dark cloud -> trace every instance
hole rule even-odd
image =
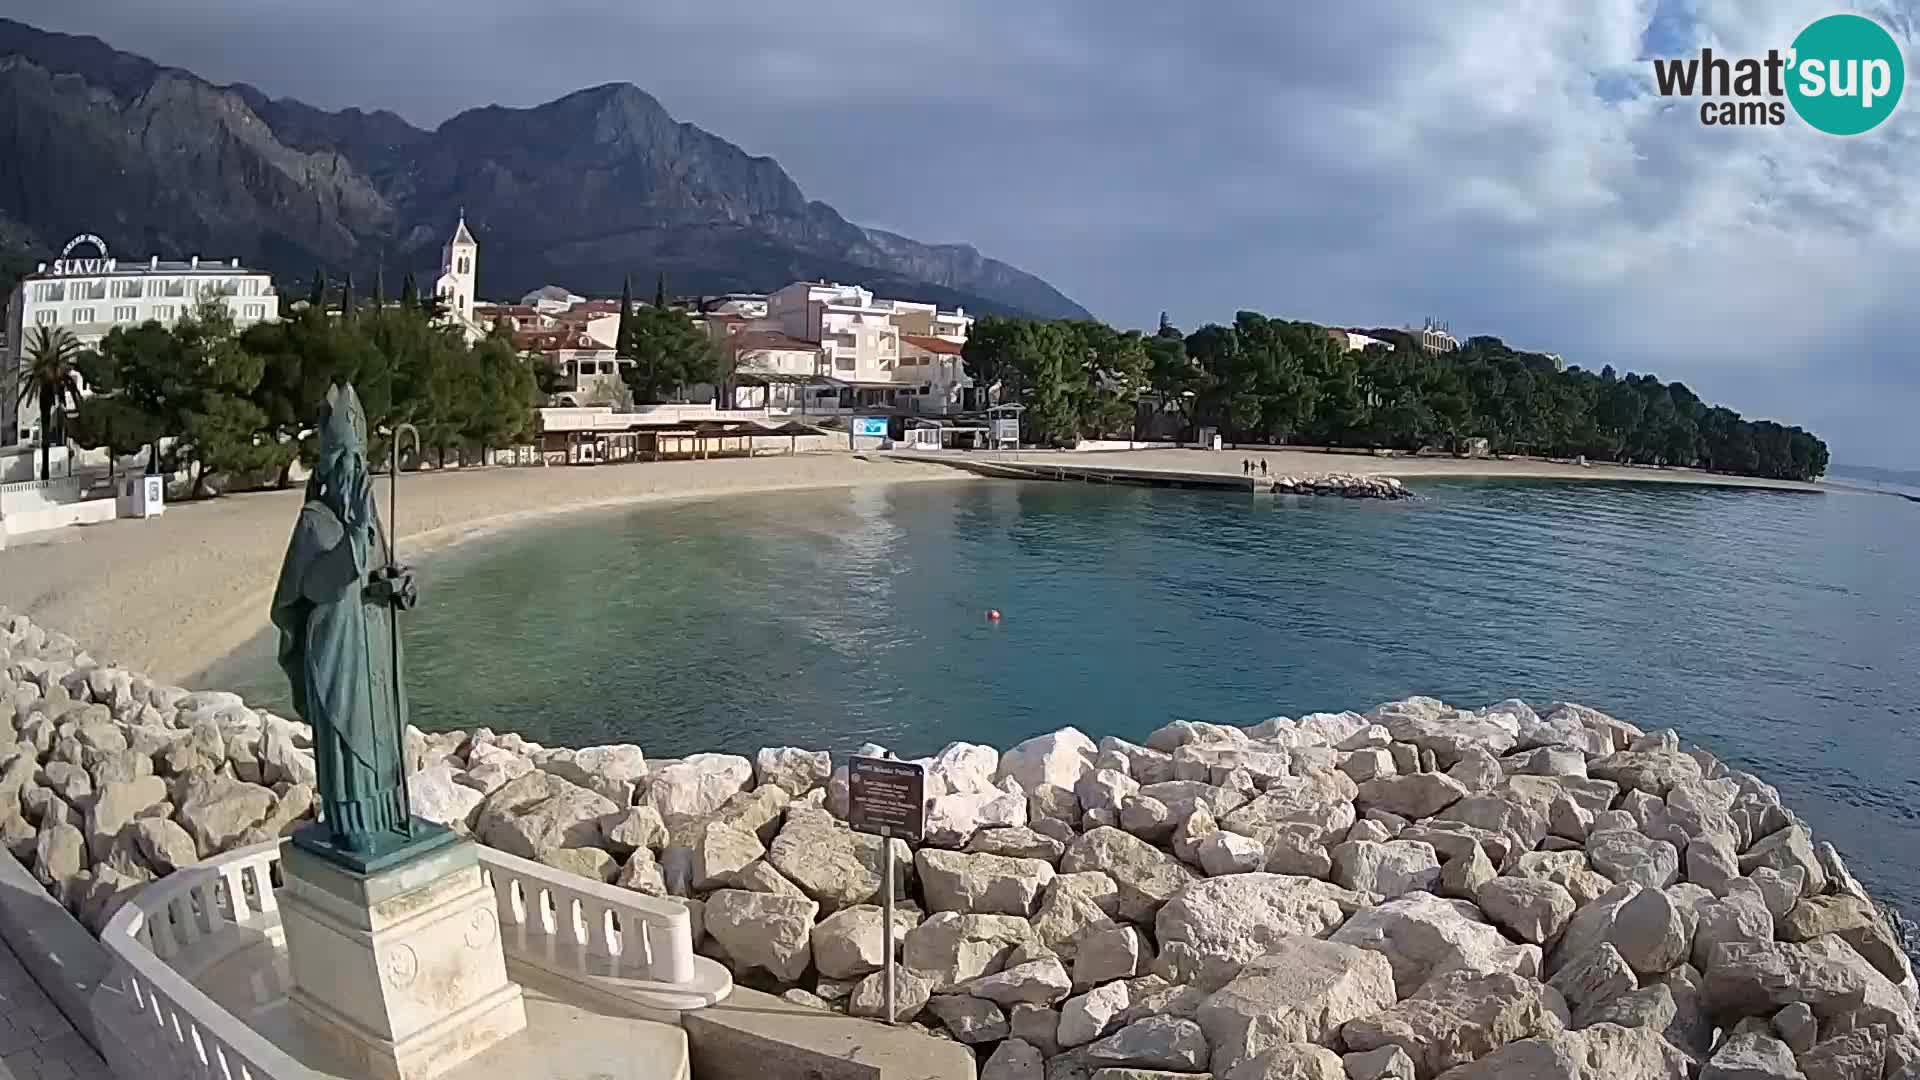
[[[1591,4],[1378,2],[1307,5],[1231,0],[1199,5],[1113,0],[1097,4],[891,4],[826,0],[792,6],[733,0],[560,0],[538,4],[500,0],[344,0],[329,7],[229,0],[15,0],[22,18],[317,105],[388,107],[425,126],[475,104],[530,105],[597,82],[634,81],[678,116],[782,162],[806,190],[854,219],[931,241],[965,241],[1042,275],[1109,320],[1149,326],[1162,309],[1188,327],[1248,308],[1342,324],[1396,324],[1429,315],[1587,364],[1656,372],[1749,413],[1804,422],[1823,432],[1843,460],[1920,466],[1909,419],[1920,395],[1910,288],[1920,217],[1909,179],[1920,161],[1920,127],[1910,106],[1867,138],[1837,141],[1799,127],[1734,132],[1701,128],[1691,107],[1650,98],[1646,57],[1699,47],[1764,52],[1828,9],[1825,0],[1603,0]]]

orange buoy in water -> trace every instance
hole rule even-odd
[[[986,612],[986,618],[991,622],[997,622],[1001,620],[1001,614],[999,610],[990,608]]]

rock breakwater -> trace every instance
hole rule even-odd
[[[1413,498],[1412,492],[1397,478],[1372,475],[1331,473],[1317,476],[1301,476],[1257,477],[1255,482],[1275,494],[1324,495],[1352,498],[1395,499]]]
[[[897,940],[902,1019],[973,1047],[989,1080],[1580,1078],[1804,1077],[1808,1080],[1917,1080],[1920,1055],[1912,966],[1888,917],[1765,782],[1679,740],[1573,703],[1536,708],[1515,699],[1468,710],[1418,696],[1357,712],[1273,718],[1247,727],[1175,721],[1137,743],[1062,729],[1004,750],[957,741],[926,759],[929,844],[916,852],[848,829],[846,770],[823,751],[781,747],[656,761],[634,745],[555,749],[491,729],[407,735],[414,811],[494,847],[688,906],[700,951],[729,965],[739,979],[822,1009],[869,1017],[882,1012],[882,933]],[[80,919],[95,930],[146,882],[216,853],[285,834],[314,811],[310,731],[218,691],[191,692],[95,661],[79,643],[0,608],[0,839]],[[890,928],[879,905],[886,859],[904,887]]]

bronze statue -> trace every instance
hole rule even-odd
[[[371,861],[408,844],[420,826],[411,819],[406,791],[404,740],[407,712],[395,611],[412,608],[417,598],[411,570],[395,564],[377,512],[366,448],[366,419],[351,385],[330,390],[318,433],[319,451],[272,603],[272,621],[280,635],[278,659],[291,684],[294,708],[313,730],[321,821],[295,834],[297,843],[364,870]]]

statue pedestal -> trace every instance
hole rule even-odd
[[[349,1068],[350,1075],[388,1080],[426,1080],[446,1072],[527,1026],[521,989],[507,978],[493,894],[483,883],[474,844],[441,831],[360,869],[346,867],[298,842],[287,845],[282,864],[285,883],[279,898],[291,975],[289,1007],[304,1037]]]

